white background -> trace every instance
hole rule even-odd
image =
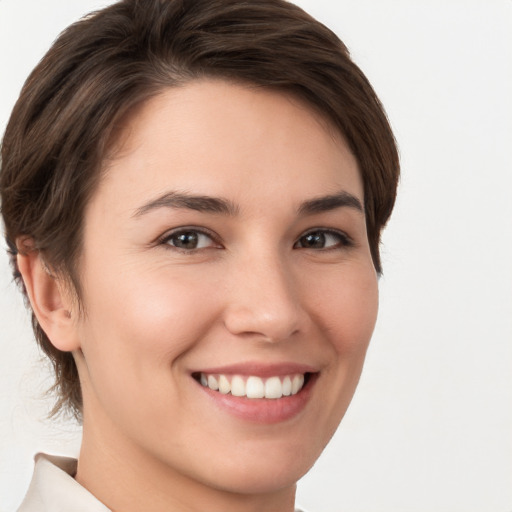
[[[359,389],[338,433],[313,470],[299,483],[298,501],[313,512],[512,512],[512,0],[303,0],[296,2],[339,33],[374,86],[387,109],[401,149],[403,176],[396,211],[384,239],[383,256],[385,275],[381,282],[381,313]],[[37,354],[22,301],[11,282],[7,259],[2,250],[0,262],[0,511],[12,511],[21,500],[31,475],[33,454],[38,450],[76,454],[79,434],[72,424],[45,421],[50,402],[40,397],[51,381]],[[109,2],[97,0],[0,0],[0,128],[2,132],[24,79],[59,32],[82,14]]]

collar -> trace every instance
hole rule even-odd
[[[111,512],[108,508],[99,501],[73,478],[77,467],[77,460],[75,459],[38,453],[35,457],[35,467],[33,476],[30,486],[18,512],[68,512],[72,510],[76,512]]]

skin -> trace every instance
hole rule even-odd
[[[353,395],[376,319],[378,302],[377,279],[369,249],[363,212],[351,205],[315,212],[298,211],[308,201],[342,192],[363,201],[363,187],[356,160],[340,135],[307,106],[285,94],[217,81],[206,80],[167,90],[142,106],[129,118],[117,151],[86,210],[81,275],[85,315],[78,314],[76,303],[62,282],[46,273],[36,252],[20,257],[20,265],[36,314],[54,344],[62,350],[73,351],[78,366],[84,401],[84,435],[76,479],[114,511],[293,511],[296,481],[311,467],[335,431]],[[242,419],[217,406],[191,376],[193,371],[243,362],[308,364],[319,373],[303,410],[288,420],[266,425]],[[228,214],[148,204],[170,191],[226,199],[234,209]],[[183,227],[202,229],[199,249],[179,249],[169,233]],[[309,246],[303,235],[313,230],[320,244]]]

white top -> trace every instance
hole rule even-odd
[[[77,459],[43,454],[39,453],[35,458],[35,467],[32,480],[24,500],[17,512],[112,512],[72,477],[76,473]],[[297,508],[294,512],[302,512]]]
[[[98,500],[72,477],[76,473],[77,459],[48,455],[40,453],[35,456],[35,467],[32,480],[24,500],[17,512],[110,512],[110,510]]]

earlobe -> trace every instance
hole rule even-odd
[[[61,351],[70,351],[77,350],[80,346],[76,330],[75,320],[72,313],[73,305],[63,279],[53,274],[44,261],[39,251],[32,249],[18,253],[17,262],[33,311],[40,325],[53,345]]]

